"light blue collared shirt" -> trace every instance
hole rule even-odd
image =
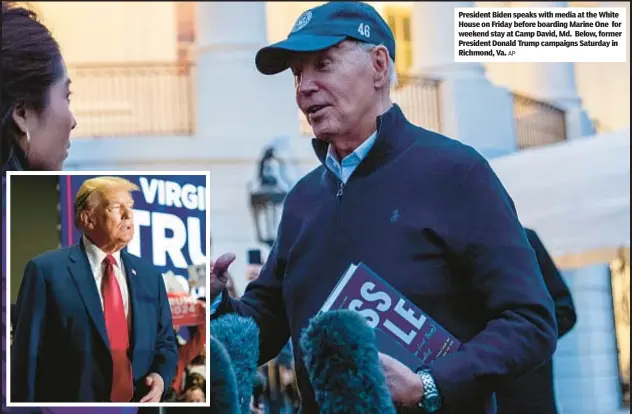
[[[350,154],[342,160],[342,163],[339,163],[335,155],[333,147],[330,144],[326,159],[326,165],[342,182],[346,184],[349,178],[361,162],[367,155],[375,143],[377,136],[377,130]],[[223,295],[221,292],[210,306],[210,315],[213,315],[217,310],[222,300]]]
[[[342,163],[339,163],[335,155],[333,147],[330,144],[326,159],[326,165],[345,185],[349,178],[361,162],[366,156],[375,143],[377,136],[377,132],[375,132],[350,154],[342,160]]]

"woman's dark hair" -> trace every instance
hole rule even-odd
[[[17,157],[24,168],[24,155],[17,144],[22,133],[14,122],[12,114],[15,107],[21,105],[41,112],[48,104],[50,86],[63,77],[63,66],[60,48],[50,31],[38,20],[38,16],[34,11],[11,2],[2,1],[2,63],[1,72],[2,96],[0,118],[0,129],[2,145],[2,160],[3,172],[10,157]]]

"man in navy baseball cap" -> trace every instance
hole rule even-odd
[[[343,159],[374,132],[376,117],[391,108],[390,90],[397,82],[394,59],[396,51],[393,34],[387,23],[372,6],[361,2],[329,2],[306,11],[296,21],[287,39],[263,48],[256,55],[255,62],[259,72],[268,75],[277,74],[290,68],[295,77],[297,105],[305,116],[316,138],[332,145],[331,152]]]
[[[339,44],[345,40],[351,39],[370,44],[384,45],[387,49],[391,59],[395,60],[395,43],[393,34],[387,23],[373,7],[365,3],[359,2],[330,2],[306,11],[298,18],[287,39],[263,48],[257,53],[256,64],[259,71],[264,74],[270,75],[285,71],[289,66],[289,58],[296,52],[315,52],[324,50]]]

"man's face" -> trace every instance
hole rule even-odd
[[[203,391],[197,387],[194,387],[186,392],[185,397],[185,401],[188,402],[205,402],[205,397]]]
[[[104,246],[112,246],[118,249],[125,247],[132,239],[134,235],[133,216],[132,210],[134,202],[129,190],[109,189],[101,193],[99,202],[90,213],[91,221],[89,225],[90,232],[93,240]]]
[[[324,51],[296,55],[290,65],[295,78],[297,104],[306,117],[316,137],[329,141],[338,136],[352,135],[353,128],[358,126],[364,117],[371,113],[370,109],[375,103],[375,71],[371,54],[354,42],[344,41],[338,45]]]

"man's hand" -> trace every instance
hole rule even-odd
[[[379,358],[389,391],[394,402],[401,405],[410,407],[415,406],[422,399],[424,392],[424,388],[420,377],[406,366],[397,360],[383,353],[379,353]]]
[[[210,272],[210,283],[207,290],[207,298],[211,301],[216,298],[218,294],[222,292],[225,287],[228,280],[227,270],[230,264],[235,260],[236,256],[231,253],[227,253],[220,256],[215,262],[211,261]]]
[[[141,403],[148,402],[160,402],[162,396],[164,391],[164,381],[160,375],[156,373],[150,373],[146,378],[146,384],[150,389],[148,393],[140,400]]]

